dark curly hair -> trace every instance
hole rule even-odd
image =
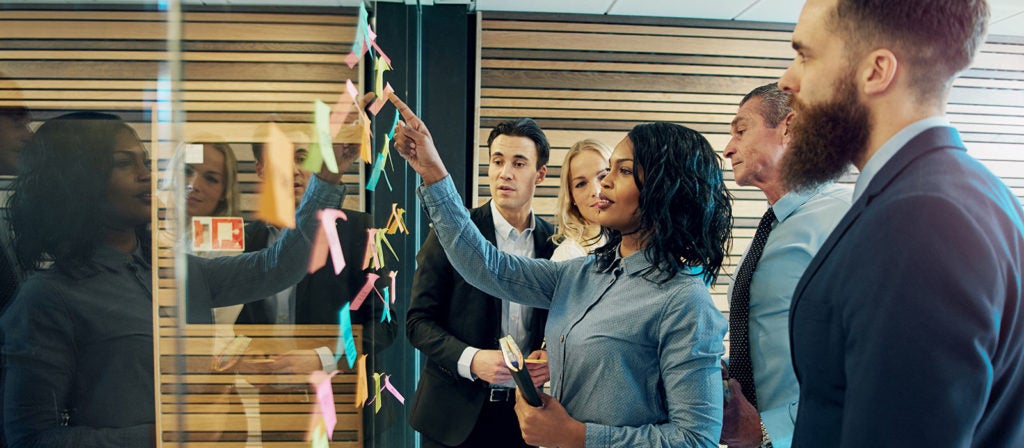
[[[39,128],[20,154],[19,173],[14,183],[14,192],[8,200],[8,215],[19,265],[26,271],[39,269],[51,260],[56,268],[68,274],[91,269],[91,260],[105,233],[103,211],[105,207],[107,189],[117,137],[125,131],[137,136],[134,130],[116,115],[94,112],[75,112],[48,120]],[[136,231],[146,233],[144,226]],[[148,236],[140,240],[148,243]]]
[[[645,236],[644,252],[656,269],[646,274],[646,278],[661,283],[669,280],[677,274],[701,276],[708,285],[716,279],[729,248],[732,222],[731,196],[723,180],[721,159],[702,135],[688,128],[670,123],[659,122],[635,126],[627,135],[633,146],[635,166],[634,177],[640,192],[638,211],[640,234]],[[605,228],[609,243],[596,251],[600,263],[610,263],[615,257],[615,250],[621,240],[620,232]]]

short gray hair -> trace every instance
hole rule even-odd
[[[741,107],[750,100],[756,98],[761,98],[760,113],[766,125],[770,128],[776,128],[782,121],[792,110],[788,102],[789,98],[789,94],[780,89],[777,83],[771,83],[756,88],[747,94],[742,100],[740,104]]]

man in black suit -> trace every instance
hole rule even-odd
[[[366,213],[343,209],[348,220],[337,220],[336,227],[347,267],[336,275],[330,256],[326,255],[326,264],[315,272],[306,276],[295,286],[266,299],[245,304],[236,320],[237,324],[338,324],[338,311],[358,293],[365,283],[368,270],[361,270],[366,249],[367,229],[374,228],[372,216]],[[351,312],[352,324],[363,324],[363,344],[360,353],[374,354],[391,345],[397,332],[395,321],[380,322],[385,306],[372,292],[360,308]],[[306,373],[317,370],[335,370],[333,347],[319,347],[295,351],[279,360],[280,368],[295,373]],[[282,230],[261,221],[253,221],[245,226],[245,252],[260,251],[275,241]],[[300,168],[309,152],[306,148],[297,148],[295,152],[293,188],[297,203],[304,193],[310,173]],[[253,144],[253,151],[256,162],[257,175],[262,179],[264,170],[262,154],[263,144]],[[390,285],[390,278],[384,273],[375,285],[379,289]]]
[[[431,230],[417,257],[418,267],[413,281],[411,305],[408,311],[407,332],[410,342],[427,357],[412,405],[410,423],[421,434],[423,447],[527,447],[522,439],[514,407],[514,384],[498,347],[498,338],[511,333],[524,353],[547,358],[541,350],[547,311],[504,302],[469,285],[451,266],[435,234]],[[533,120],[526,118],[502,122],[493,129],[488,139],[491,202],[472,210],[471,218],[486,239],[505,252],[538,258],[549,258],[554,248],[550,238],[554,228],[532,212],[532,201],[536,185],[544,180],[550,149],[545,135]],[[536,385],[547,381],[547,364],[529,364]]]
[[[793,95],[796,112],[790,149],[783,162],[786,181],[796,189],[844,173],[851,162],[860,170],[851,208],[815,256],[795,290],[790,317],[792,356],[801,388],[793,447],[1024,447],[1024,316],[1021,280],[1024,269],[1024,222],[1020,202],[997,177],[967,153],[958,133],[943,115],[953,78],[969,66],[983,39],[989,14],[985,0],[809,0],[804,7],[791,39],[798,56],[778,84]]]

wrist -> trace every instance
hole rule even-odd
[[[340,169],[338,173],[332,173],[325,166],[315,175],[321,180],[325,182],[333,185],[337,185],[342,183],[343,174]]]
[[[567,437],[563,442],[558,444],[559,447],[564,448],[584,448],[586,444],[586,424],[583,423],[574,419],[570,415],[570,424],[568,427],[569,430],[565,433]]]
[[[431,170],[422,174],[421,175],[424,185],[431,185],[438,182],[448,176],[447,170],[443,166],[438,169]]]

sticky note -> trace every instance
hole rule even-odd
[[[347,119],[353,105],[353,101],[350,95],[346,92],[339,96],[338,100],[332,108],[330,119],[330,132],[332,136],[336,136],[339,132]]]
[[[366,251],[364,257],[364,262],[362,268],[364,270],[370,267],[374,263],[373,260],[376,256],[377,252],[376,247],[376,237],[377,229],[371,228],[367,230],[367,238]]]
[[[331,173],[338,173],[338,166],[334,154],[332,139],[330,118],[332,112],[329,106],[322,101],[316,100],[314,103],[315,107],[315,111],[314,115],[315,119],[316,139],[315,145],[319,148],[323,162]]]
[[[345,263],[335,221],[339,219],[347,220],[345,213],[337,209],[325,209],[318,212],[318,216],[321,222],[321,226],[326,238],[330,254],[334,267],[334,271],[337,276],[345,268]]]
[[[390,380],[391,375],[385,375],[384,378],[384,388],[390,392],[400,403],[404,404],[405,399],[391,383]]]
[[[349,95],[354,103],[358,104],[360,100],[359,92],[355,86],[350,79],[346,79],[346,90]]]
[[[389,301],[389,291],[388,287],[385,287],[382,299],[383,303],[384,310],[381,318],[381,322],[390,322],[391,319]]]
[[[353,367],[358,355],[357,353],[351,326],[350,307],[349,303],[346,303],[339,312],[339,329],[340,333],[335,352],[335,362],[339,361],[343,351],[350,369]]]
[[[275,123],[270,123],[268,127],[268,138],[263,156],[264,162],[264,179],[259,197],[257,215],[261,220],[281,228],[295,228],[295,202],[293,189],[294,173],[293,167],[294,153],[293,145]]]
[[[375,388],[374,409],[375,414],[379,412],[381,408],[381,376],[378,372],[373,374]]]
[[[366,366],[367,354],[363,354],[359,356],[357,363],[357,372],[356,389],[354,406],[357,408],[364,406],[368,397],[367,375]]]
[[[375,283],[380,277],[379,275],[369,271],[366,276],[366,281],[361,289],[351,301],[351,310],[358,310],[375,285]]]
[[[378,183],[384,168],[385,161],[383,153],[378,153],[377,158],[372,168],[370,177],[367,181],[366,190],[371,191],[375,191],[376,186]]]
[[[322,422],[316,424],[311,432],[310,440],[311,442],[311,448],[330,448],[330,444],[328,438],[328,436],[325,430]]]
[[[185,164],[202,164],[204,160],[204,144],[186,144],[184,149],[185,151]]]
[[[394,90],[388,82],[387,86],[382,89],[382,93],[377,95],[377,97],[373,104],[369,108],[370,112],[376,116],[380,111],[388,102],[387,98],[388,98],[390,94],[394,92]]]
[[[392,293],[391,297],[391,301],[392,305],[395,301],[396,291],[396,283],[397,271],[390,271],[388,275],[390,276],[391,280],[391,286],[390,286]]]
[[[400,232],[408,234],[409,232],[404,222],[404,216],[405,210],[401,208],[398,208],[396,203],[392,203],[392,212],[385,227],[387,234],[393,234]]]
[[[316,397],[318,405],[318,411],[323,419],[324,427],[328,439],[332,439],[337,420],[333,393],[332,378],[339,372],[336,370],[329,374],[322,371],[315,371],[310,374],[309,380],[314,386],[316,390]]]

